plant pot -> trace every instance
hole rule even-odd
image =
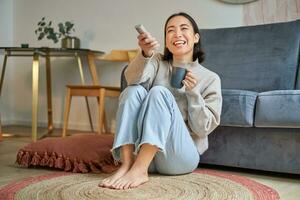
[[[80,39],[76,37],[66,37],[62,39],[61,42],[61,47],[64,48],[69,48],[76,49],[80,48]]]

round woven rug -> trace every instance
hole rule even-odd
[[[108,176],[107,174],[84,174],[62,173],[54,173],[42,176],[28,178],[24,180],[6,185],[0,189],[0,199],[12,200],[35,199],[40,199],[47,200],[54,199],[59,200],[64,199],[68,200],[81,199],[120,199],[124,200],[129,199],[144,199],[169,200],[167,199],[202,200],[276,200],[281,199],[276,191],[269,187],[252,180],[240,176],[209,170],[197,170],[191,174],[176,176],[150,175],[150,181],[137,188],[125,190],[116,190],[97,187],[98,183],[104,178]]]

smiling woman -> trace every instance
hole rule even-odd
[[[124,73],[128,87],[124,89],[120,97],[117,118],[117,126],[112,151],[115,160],[121,162],[121,166],[116,173],[102,180],[98,186],[117,189],[127,189],[140,186],[149,180],[148,173],[156,173],[170,175],[175,175],[191,173],[199,164],[200,156],[208,147],[207,135],[219,125],[222,101],[220,79],[218,75],[201,65],[204,56],[201,48],[199,28],[193,18],[185,13],[175,13],[168,18],[164,26],[165,46],[164,55],[154,52],[159,45],[157,40],[148,32],[141,32],[138,37],[138,44],[141,49],[135,59],[130,62]],[[173,84],[172,77],[177,66],[184,70],[184,76],[180,78],[182,84]]]
[[[226,3],[236,4],[240,4],[249,3],[257,0],[219,0]]]

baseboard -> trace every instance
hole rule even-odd
[[[91,129],[90,124],[84,123],[73,122],[69,122],[68,127],[68,129],[84,131],[90,131]],[[2,126],[11,125],[32,126],[31,125],[31,120],[18,120],[14,119],[14,120],[1,120]],[[114,132],[115,128],[115,124],[113,120],[112,123],[108,124],[108,132]],[[53,124],[55,128],[61,128],[63,127],[63,123],[61,122],[54,122]],[[49,122],[43,121],[42,122],[38,122],[38,127],[47,127],[48,123]],[[98,130],[98,126],[97,124],[93,124],[93,126],[94,130]]]

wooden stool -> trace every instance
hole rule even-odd
[[[86,97],[90,96],[94,97],[98,97],[99,111],[99,127],[98,134],[102,134],[103,129],[103,125],[105,127],[105,131],[107,131],[107,129],[105,119],[105,97],[119,97],[119,96],[121,92],[119,87],[108,87],[104,86],[88,85],[90,86],[84,85],[67,85],[67,91],[65,103],[64,119],[64,123],[63,128],[62,137],[65,137],[68,125],[69,114],[70,110],[71,100],[73,96],[81,96]]]

